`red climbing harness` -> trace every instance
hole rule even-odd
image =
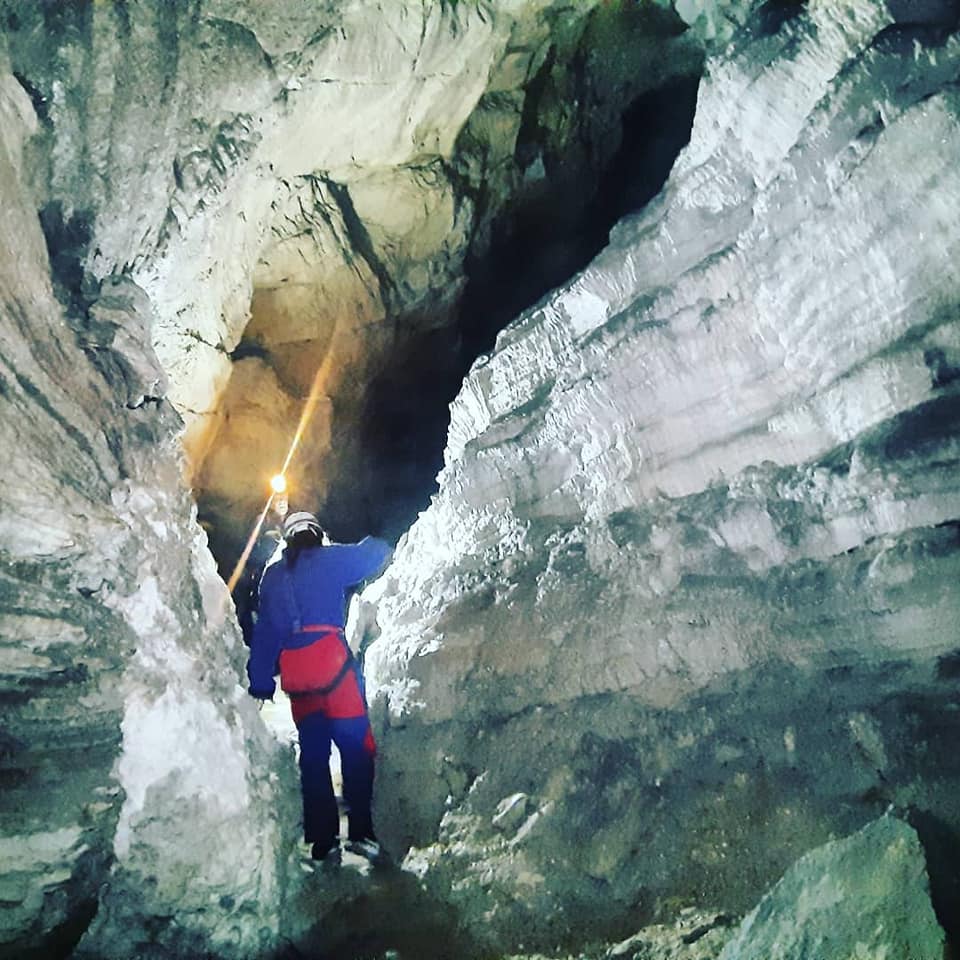
[[[304,625],[296,634],[318,634],[317,638],[304,646],[282,649],[279,659],[281,687],[290,697],[294,722],[298,723],[306,716],[319,711],[333,719],[355,718],[365,715],[365,701],[359,680],[357,666],[341,629],[334,625]]]
[[[316,638],[305,645],[282,649],[279,660],[282,689],[289,694],[316,693],[329,693],[333,691],[351,666],[352,656],[341,629],[334,625],[305,625],[295,632],[295,638],[302,634],[318,634]]]

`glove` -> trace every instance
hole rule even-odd
[[[268,690],[255,690],[252,686],[248,688],[249,695],[258,700],[263,701],[270,700],[272,703],[275,690],[275,684]]]

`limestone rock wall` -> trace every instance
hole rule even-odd
[[[648,22],[623,5],[568,4],[546,0],[470,4],[433,1],[372,5],[362,0],[305,5],[180,0],[169,3],[2,4],[4,87],[3,432],[6,453],[0,531],[3,566],[3,858],[3,949],[14,954],[107,956],[131,953],[260,955],[278,942],[281,904],[299,896],[294,837],[298,817],[290,756],[277,752],[241,691],[243,651],[183,483],[184,466],[215,506],[246,522],[245,508],[260,501],[259,473],[275,466],[311,378],[320,370],[324,398],[295,478],[299,495],[322,499],[336,470],[353,482],[351,441],[334,409],[362,409],[364,385],[418,334],[449,322],[468,255],[481,255],[512,201],[527,191],[536,201],[573,142],[578,151],[570,169],[594,171],[616,144],[619,109],[662,77],[697,73],[702,52],[666,3]],[[574,99],[589,91],[592,110],[577,114]],[[238,458],[250,480],[236,483]]]
[[[0,744],[0,900],[0,956],[63,957],[80,942],[79,956],[188,955],[198,943],[222,956],[257,956],[276,941],[289,839],[277,819],[294,787],[267,775],[283,768],[241,685],[242,644],[181,476],[177,413],[157,396],[156,362],[136,307],[143,298],[112,289],[87,316],[67,313],[54,296],[47,253],[32,198],[25,188],[21,146],[38,122],[27,96],[5,64],[0,85],[0,187],[5,204],[0,233],[0,442],[4,456],[0,497]]]
[[[315,297],[349,309],[308,312],[299,331],[277,330],[276,341],[323,339],[323,329],[339,323],[347,337],[382,318],[375,277],[367,266],[325,284],[336,268],[328,259],[353,260],[355,241],[346,235],[337,196],[303,199],[315,173],[338,184],[363,177],[367,169],[413,165],[449,154],[454,136],[483,89],[494,53],[506,43],[511,19],[495,22],[472,5],[390,3],[371,18],[369,5],[354,0],[306,6],[219,2],[198,4],[76,5],[61,10],[27,9],[9,19],[14,69],[24,78],[42,112],[47,138],[36,143],[35,185],[43,197],[49,232],[74,238],[73,262],[61,265],[86,277],[89,285],[122,269],[150,294],[157,316],[152,339],[171,382],[171,398],[188,419],[187,445],[198,465],[217,425],[209,425],[231,371],[230,355],[248,323],[255,284],[276,299],[279,283],[299,288],[304,259],[320,264]],[[293,294],[286,311],[303,311]]]
[[[181,476],[179,411],[194,474],[231,511],[244,499],[225,449],[238,451],[251,475],[275,463],[284,430],[317,368],[327,397],[302,463],[318,499],[353,455],[335,405],[362,407],[364,386],[423,332],[451,322],[466,263],[510,229],[510,204],[548,204],[551,180],[582,206],[623,104],[668,76],[697,75],[703,43],[713,51],[692,141],[657,203],[621,224],[596,262],[507,329],[456,400],[441,489],[376,592],[380,637],[368,656],[384,743],[377,790],[380,831],[428,889],[458,907],[470,934],[495,946],[611,934],[690,903],[747,907],[795,855],[894,801],[956,829],[957,491],[957,22],[951,3],[684,3],[654,5],[530,2],[289,5],[210,0],[204,2],[2,5],[9,60],[1,86],[0,426],[6,467],[0,489],[2,951],[16,956],[263,955],[278,944],[286,904],[292,929],[306,930],[318,905],[297,883],[292,759],[270,741],[241,688],[243,651]]]
[[[123,272],[148,293],[154,312],[152,342],[170,382],[169,397],[186,421],[185,443],[194,484],[229,553],[247,525],[229,530],[231,517],[256,515],[267,477],[278,468],[315,375],[323,398],[290,476],[295,496],[318,506],[335,494],[330,508],[348,514],[343,497],[382,497],[382,487],[356,490],[364,464],[358,436],[368,387],[398,355],[415,356],[417,345],[437,329],[450,329],[463,288],[465,257],[482,257],[495,231],[509,230],[511,203],[560,195],[573,211],[589,202],[598,173],[619,144],[621,111],[633,98],[671,77],[698,72],[702,48],[667,4],[638,13],[629,5],[564,4],[553,0],[484,3],[396,2],[374,7],[362,0],[303,5],[210,1],[201,3],[87,4],[19,9],[6,23],[15,70],[31,93],[42,121],[29,166],[48,236],[60,251],[53,267],[76,299],[94,295],[101,279]],[[451,331],[440,341],[447,354],[456,354],[457,333]],[[251,431],[266,439],[252,452]],[[428,366],[408,383],[431,375]]]
[[[743,909],[801,852],[840,830],[854,829],[891,802],[913,806],[941,824],[960,826],[954,692],[960,623],[960,490],[957,469],[960,147],[957,21],[951,5],[899,6],[849,0],[770,14],[769,5],[739,11],[732,46],[709,61],[691,141],[658,201],[614,229],[609,246],[584,272],[510,326],[474,368],[455,403],[440,493],[403,542],[389,574],[374,590],[380,636],[368,653],[368,672],[378,697],[383,748],[378,797],[380,829],[427,881],[458,903],[469,923],[500,942],[575,939],[596,925],[632,924],[689,903]]]

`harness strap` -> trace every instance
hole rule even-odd
[[[336,633],[346,653],[346,658],[335,677],[329,684],[306,691],[288,692],[288,696],[292,698],[299,698],[317,695],[324,695],[333,693],[356,663],[353,653],[346,641],[342,627],[326,624],[306,624],[297,628],[294,633],[316,633],[323,634]]]
[[[291,618],[291,634],[318,633],[336,633],[346,652],[346,658],[334,679],[327,685],[307,691],[288,692],[288,696],[295,698],[329,694],[336,690],[347,674],[354,666],[355,662],[352,652],[345,639],[342,628],[333,625],[315,624],[302,625],[300,608],[295,595],[292,571],[286,565],[282,569],[288,612]]]
[[[351,654],[343,664],[333,681],[325,686],[305,691],[293,692],[287,692],[289,698],[294,699],[308,697],[318,695],[326,695],[335,691],[336,689],[345,678],[348,672],[354,667],[355,662]]]

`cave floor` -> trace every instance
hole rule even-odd
[[[345,851],[340,866],[318,864],[304,856],[300,863],[303,881],[294,906],[298,916],[323,916],[313,928],[302,931],[281,955],[280,960],[495,960],[611,960],[618,957],[648,960],[715,960],[735,930],[735,918],[723,912],[683,908],[672,923],[647,926],[623,941],[588,943],[571,952],[560,947],[548,952],[525,952],[521,942],[509,953],[475,942],[460,927],[453,909],[432,898],[416,875],[389,861],[375,866],[356,854]]]

